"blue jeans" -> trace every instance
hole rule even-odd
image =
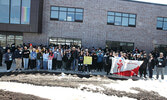
[[[24,65],[24,69],[28,69],[29,58],[23,58]]]
[[[46,70],[47,70],[48,61],[43,61],[43,69]]]
[[[39,70],[41,68],[42,64],[42,60],[39,60],[38,58],[37,63],[37,69]]]
[[[74,71],[78,71],[78,59],[74,59],[73,62],[73,69]]]

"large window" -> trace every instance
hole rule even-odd
[[[30,22],[30,8],[31,0],[0,0],[0,23],[4,23],[17,24],[29,24]]]
[[[9,23],[9,0],[0,0],[0,23]]]
[[[164,17],[157,17],[157,29],[159,30],[163,30],[167,31],[167,16],[166,18]]]
[[[51,12],[50,19],[53,20],[65,21],[76,22],[83,22],[83,9],[79,8],[72,8],[62,7],[52,6],[51,8]]]
[[[130,42],[126,42],[112,41],[106,41],[106,47],[107,47],[115,51],[119,50],[120,51],[132,51],[134,48],[134,43]]]
[[[22,11],[21,16],[21,24],[29,24],[30,22],[30,4],[31,0],[22,0],[22,4],[21,13]]]
[[[132,27],[136,27],[136,14],[123,13],[117,12],[113,12],[109,11],[108,14],[108,19],[107,24],[110,25],[114,25],[125,26]]]
[[[61,44],[62,45],[75,46],[80,46],[81,48],[81,40],[80,39],[68,38],[57,38],[51,37],[49,40],[50,45],[57,45]]]

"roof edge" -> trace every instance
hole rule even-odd
[[[148,2],[140,1],[128,0],[122,0],[120,1],[125,1],[138,3],[148,4],[155,5],[163,6],[167,6],[167,4],[161,4]]]

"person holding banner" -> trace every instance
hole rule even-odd
[[[148,55],[144,54],[144,58],[142,59],[143,63],[140,68],[139,70],[140,72],[140,76],[141,78],[144,73],[144,78],[146,78],[147,71],[147,67],[148,61],[147,56]]]
[[[112,53],[111,51],[109,55],[107,58],[107,62],[106,69],[107,67],[106,71],[107,69],[107,75],[109,75],[112,65],[112,58],[114,58],[113,54]]]
[[[87,51],[84,57],[84,63],[85,69],[83,70],[88,71],[90,72],[91,68],[90,67],[92,64],[92,58],[89,53],[88,51]]]

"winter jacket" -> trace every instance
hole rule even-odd
[[[23,50],[23,58],[29,58],[30,52],[29,50]]]
[[[164,57],[162,58],[158,57],[156,63],[157,67],[165,67],[166,63],[166,59]]]
[[[37,53],[37,58],[38,60],[42,60],[43,58],[43,54],[40,52]]]
[[[14,59],[20,58],[21,60],[22,56],[22,51],[21,51],[17,49],[16,49],[14,53]]]
[[[33,52],[30,53],[30,58],[31,60],[35,60],[37,57],[37,53],[33,51]]]
[[[155,60],[153,59],[151,60],[149,60],[148,67],[150,69],[154,69],[155,64]]]
[[[43,57],[43,61],[48,61],[49,55],[49,53],[47,53],[45,54],[44,52]]]
[[[13,59],[13,54],[11,53],[6,53],[5,56],[5,62],[8,61],[12,61]]]
[[[97,62],[99,63],[103,62],[103,55],[102,54],[98,54],[97,57],[98,57]]]

